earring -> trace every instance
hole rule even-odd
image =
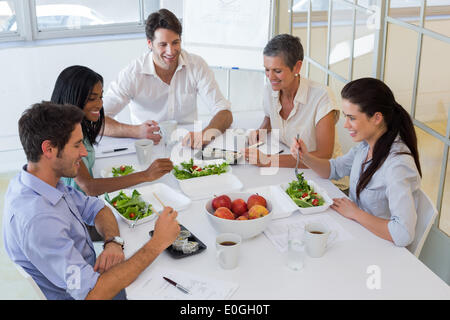
[[[298,77],[300,75],[297,73],[293,75],[296,77]]]

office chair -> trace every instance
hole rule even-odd
[[[406,248],[418,258],[426,239],[433,224],[437,216],[437,210],[427,195],[419,188],[419,194],[418,205],[416,209],[417,213],[417,220],[415,232],[415,237],[412,243],[406,247]]]

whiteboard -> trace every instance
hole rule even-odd
[[[262,50],[267,43],[271,34],[271,22],[272,0],[185,0],[183,8],[183,41],[187,46],[204,47],[204,52],[217,52],[213,48],[224,48],[236,52],[235,56],[239,56],[239,51],[245,51],[244,55],[250,55],[250,61],[254,59],[261,60],[261,54]],[[240,62],[233,63],[230,61],[228,65],[234,64],[244,68],[250,68],[254,69],[254,65]],[[208,55],[203,57],[208,61]],[[213,55],[209,58],[214,59]]]

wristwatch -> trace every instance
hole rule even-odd
[[[111,242],[114,242],[120,245],[121,245],[122,249],[124,249],[124,240],[118,236],[114,236],[114,237],[109,238],[106,240],[105,241],[103,245],[103,247],[104,249],[106,245]]]

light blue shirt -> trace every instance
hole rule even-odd
[[[363,210],[375,216],[389,220],[388,229],[396,246],[407,246],[414,240],[417,217],[418,192],[421,180],[413,156],[406,154],[395,154],[399,152],[411,152],[398,136],[391,147],[390,153],[383,164],[375,173],[366,187],[361,191],[359,201],[356,196],[356,189],[369,148],[367,143],[363,142],[352,148],[346,155],[330,160],[331,170],[330,179],[338,180],[345,176],[350,176],[349,197],[354,202]],[[365,164],[364,170],[369,166]]]
[[[6,252],[12,260],[30,274],[48,299],[84,299],[95,285],[100,274],[92,270],[96,260],[94,248],[84,223],[92,226],[97,213],[105,206],[103,201],[93,197],[88,197],[73,188],[65,186],[60,180],[55,188],[26,171],[26,166],[10,183],[5,198],[5,203],[3,223],[3,236]]]

